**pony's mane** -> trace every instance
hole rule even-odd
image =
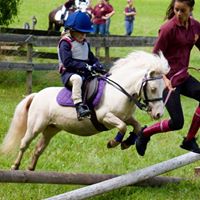
[[[122,58],[116,61],[110,69],[110,71],[111,73],[116,70],[120,68],[124,68],[126,69],[131,67],[136,69],[141,67],[145,69],[145,68],[151,70],[159,71],[160,73],[167,74],[169,70],[169,67],[168,62],[161,52],[158,54],[149,53],[144,51],[133,51],[124,58]]]

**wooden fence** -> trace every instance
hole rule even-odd
[[[60,38],[57,34],[56,36],[50,35],[39,35],[35,34],[9,33],[11,32],[6,33],[0,29],[0,50],[1,54],[8,56],[12,55],[21,56],[26,56],[25,62],[15,63],[17,62],[0,62],[0,70],[13,70],[13,69],[26,71],[27,75],[27,93],[32,93],[32,70],[53,70],[57,69],[58,62],[57,61],[57,57],[56,53],[45,53],[47,52],[40,53],[34,52],[34,47],[52,47],[56,48]],[[95,48],[95,53],[98,58],[99,54],[99,49],[104,48],[105,55],[104,57],[104,61],[106,64],[110,63],[110,47],[144,47],[153,46],[156,38],[154,37],[146,37],[140,36],[134,37],[128,36],[130,37],[124,36],[108,36],[104,37],[96,35],[89,35],[86,39],[90,42],[91,46]],[[45,58],[56,59],[56,63],[33,63],[33,57],[35,56]]]

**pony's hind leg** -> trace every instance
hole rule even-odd
[[[44,122],[45,117],[40,114],[40,116],[37,115],[37,113],[30,113],[32,111],[29,111],[29,116],[30,115],[27,123],[27,127],[26,132],[24,136],[21,141],[20,145],[20,149],[17,158],[11,168],[11,169],[15,170],[19,169],[20,163],[22,159],[24,153],[29,146],[29,145],[34,138],[42,131],[47,124],[45,120]]]
[[[18,154],[17,158],[14,163],[11,167],[11,170],[18,170],[20,165],[21,160],[23,156],[24,152],[23,150],[20,150]]]
[[[28,147],[31,141],[35,138],[37,134],[33,132],[29,129],[27,129],[27,130],[24,137],[22,139],[20,145],[20,149],[17,157],[14,163],[11,167],[12,170],[18,170],[22,159],[24,153]]]
[[[35,149],[34,153],[32,157],[31,163],[28,168],[28,170],[34,171],[38,160],[40,156],[48,145],[51,139],[56,133],[60,131],[59,129],[53,126],[49,126],[43,131],[42,136],[42,137],[38,142]]]

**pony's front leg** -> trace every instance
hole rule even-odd
[[[129,118],[126,122],[127,125],[131,125],[133,127],[133,131],[131,132],[138,133],[141,129],[141,125],[132,115],[131,118]]]
[[[137,135],[136,134],[141,130],[141,126],[139,122],[133,117],[132,117],[126,121],[127,126],[128,125],[131,125],[133,127],[133,131],[131,131],[129,136],[126,140],[122,141],[121,145],[121,149],[123,150],[128,148],[132,145],[134,145],[137,138]]]
[[[107,146],[108,148],[112,148],[115,147],[121,143],[126,132],[127,128],[125,123],[120,119],[113,114],[111,113],[107,113],[103,119],[103,124],[105,124],[107,126],[111,128],[118,128],[119,131],[116,137],[108,142]]]

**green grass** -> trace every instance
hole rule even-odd
[[[152,165],[172,158],[187,152],[179,148],[182,138],[185,134],[189,125],[190,118],[196,104],[195,102],[191,102],[189,98],[183,98],[183,102],[185,117],[185,126],[181,131],[159,134],[154,136],[148,146],[148,149],[144,157],[138,156],[134,147],[122,152],[119,147],[112,149],[106,149],[107,141],[115,136],[116,130],[106,132],[87,138],[75,136],[62,132],[56,136],[41,157],[37,166],[37,171],[52,171],[72,173],[108,173],[121,174],[126,173]],[[180,185],[171,184],[167,186],[151,188],[152,187],[129,187],[110,192],[103,195],[91,198],[96,200],[109,199],[118,199],[122,200],[133,199],[171,199],[175,198],[180,199],[199,199],[199,193],[198,188],[200,184],[198,179],[192,179],[194,180],[182,182]],[[69,191],[80,186],[49,185],[35,184],[6,184],[0,183],[0,199],[10,200],[19,199],[40,199]],[[3,136],[7,129],[12,116],[13,110],[24,94],[24,88],[21,86],[16,88],[12,87],[6,90],[5,87],[0,87],[0,106],[1,114],[0,119],[1,123],[0,130],[0,140],[2,140]],[[194,167],[200,164],[198,162],[164,174],[171,176],[178,176],[188,178],[192,178],[194,174]],[[15,156],[0,156],[0,169],[8,170]],[[30,146],[26,153],[21,165],[21,169],[26,169],[30,160],[31,154],[37,140],[37,138]],[[142,124],[151,124],[152,122],[148,116],[143,112],[138,110],[135,114]],[[165,117],[167,116],[166,112]]]
[[[117,130],[108,131],[91,137],[84,138],[62,132],[55,137],[41,157],[36,168],[37,171],[53,171],[71,173],[105,173],[121,174],[130,172],[139,169],[167,160],[187,152],[179,148],[183,138],[186,134],[191,121],[192,116],[197,103],[186,97],[182,97],[185,120],[184,128],[180,131],[158,134],[153,137],[150,142],[145,156],[141,158],[136,152],[134,146],[127,150],[121,151],[119,147],[112,149],[107,149],[106,145],[108,140],[114,137]],[[195,163],[164,174],[170,176],[178,176],[186,178],[193,178],[189,181],[183,181],[180,185],[172,184],[161,187],[127,187],[109,192],[103,195],[90,198],[92,200],[156,200],[165,199],[169,200],[173,199],[182,200],[199,200],[200,196],[199,191],[200,183],[199,179],[194,179],[194,167],[199,166],[200,162]],[[5,134],[8,129],[15,107],[26,93],[25,83],[26,77],[24,72],[10,71],[8,72],[0,72],[0,141],[2,141]],[[14,184],[0,183],[0,200],[19,200],[30,199],[37,200],[52,196],[72,190],[81,186],[37,184]],[[156,36],[158,29],[163,22],[163,18],[169,1],[167,0],[160,1],[154,0],[141,0],[135,2],[137,10],[137,17],[135,23],[135,28],[134,35],[139,35]],[[21,5],[18,19],[9,27],[15,27],[22,28],[24,22],[31,22],[31,18],[34,14],[38,20],[37,29],[47,29],[48,20],[47,16],[49,11],[63,3],[63,1],[43,0],[36,2],[32,0],[24,0]],[[36,72],[33,72],[33,91],[38,91],[49,86],[60,86],[61,84],[59,76],[57,72]],[[118,0],[114,1],[110,0],[114,5],[116,12],[112,19],[111,26],[111,33],[124,35],[123,16],[123,9],[125,5],[125,1]],[[0,155],[0,169],[8,170],[16,156],[4,156]],[[22,161],[21,169],[26,169],[30,160],[31,155],[38,138],[31,144]],[[117,56],[124,57],[131,51],[136,49],[131,48],[111,48],[111,57]],[[143,111],[137,110],[136,115],[137,119],[144,125],[149,125],[153,123],[149,116]],[[195,47],[191,55],[191,66],[195,67],[199,67],[199,52]],[[200,1],[196,1],[194,14],[200,21]],[[199,79],[200,74],[193,70],[190,70],[193,75]],[[151,51],[153,48],[136,48]],[[166,112],[163,118],[167,118],[168,114]],[[5,60],[5,56],[0,59]]]

